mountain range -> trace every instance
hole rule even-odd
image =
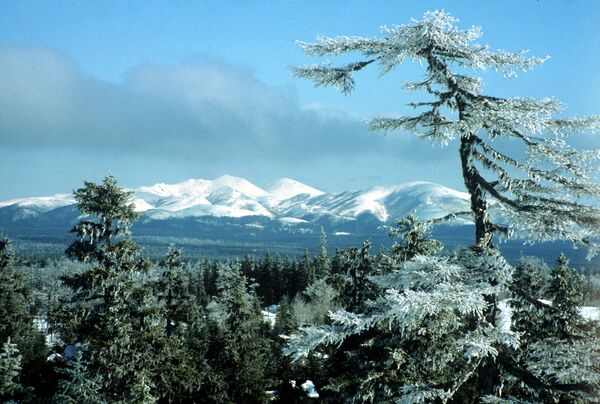
[[[141,216],[132,228],[134,236],[150,255],[161,255],[171,242],[183,247],[187,255],[196,256],[208,255],[222,257],[238,256],[242,254],[271,252],[298,255],[307,248],[313,251],[317,248],[321,227],[326,231],[330,249],[360,246],[366,239],[376,246],[385,246],[391,243],[386,226],[392,226],[396,220],[414,211],[422,219],[438,218],[452,213],[469,210],[469,194],[429,182],[416,182],[340,192],[326,192],[292,179],[281,178],[264,189],[243,178],[226,175],[213,180],[191,179],[175,184],[158,183],[133,189],[133,204]],[[13,239],[17,252],[61,255],[65,246],[73,240],[68,230],[79,220],[80,214],[72,194],[58,194],[51,196],[23,198],[0,202],[0,231]],[[467,221],[455,221],[453,223],[436,227],[433,234],[449,248],[473,242],[473,226]],[[553,260],[560,251],[574,251],[574,255],[584,255],[565,244],[525,246],[517,240],[500,246],[514,261],[525,252]],[[582,258],[574,261],[587,265]]]
[[[313,221],[317,218],[329,217],[333,221],[353,221],[366,215],[382,223],[389,223],[415,210],[422,219],[429,219],[442,216],[452,212],[468,210],[468,194],[429,182],[413,182],[400,185],[372,187],[368,189],[335,193],[326,193],[303,183],[287,178],[279,179],[264,190],[243,178],[225,175],[214,180],[192,179],[175,184],[160,183],[133,189],[133,202],[143,221],[209,217],[226,217],[230,218],[259,217],[268,218],[290,224]],[[72,194],[58,194],[53,196],[24,198],[0,202],[0,227],[53,214],[75,204]]]
[[[162,244],[167,240],[197,245],[201,239],[204,244],[225,249],[229,245],[244,245],[258,251],[265,246],[271,250],[300,252],[307,247],[312,248],[319,236],[321,227],[325,229],[332,247],[359,245],[366,239],[375,240],[382,245],[389,242],[385,226],[414,211],[423,219],[437,218],[452,212],[468,210],[468,194],[429,182],[413,182],[399,185],[377,186],[366,189],[330,193],[288,178],[279,179],[264,189],[243,178],[225,175],[213,180],[191,179],[175,184],[159,183],[134,189],[132,201],[141,216],[132,229],[135,236],[147,244]],[[22,198],[0,202],[0,231],[21,242],[25,240],[29,249],[34,242],[38,245],[65,245],[71,238],[68,231],[80,218],[73,194],[57,194],[52,196]]]

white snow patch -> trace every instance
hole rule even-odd
[[[352,234],[348,232],[337,231],[339,232],[336,232],[332,233],[336,236],[348,236]]]
[[[283,217],[278,219],[280,222],[288,224],[292,224],[309,223],[309,222],[303,219],[296,218],[292,217]]]
[[[504,331],[510,331],[511,322],[512,316],[512,309],[510,306],[510,299],[504,299],[498,302],[498,309],[500,310],[499,319],[499,324],[500,328]],[[586,306],[580,308],[580,313],[583,318],[587,320],[600,321],[600,307]],[[543,299],[537,299],[542,303],[547,305],[551,305],[553,303],[551,301]]]
[[[306,380],[306,382],[301,385],[302,389],[306,392],[308,398],[319,398],[319,394],[316,390],[316,386],[314,384],[311,380]]]
[[[261,312],[263,317],[263,321],[268,323],[272,326],[274,326],[276,321],[277,314],[269,311],[267,310],[262,310]]]
[[[153,209],[155,207],[143,199],[139,198],[135,198],[133,202],[135,207],[135,211],[140,212],[144,212]]]
[[[295,180],[287,178],[281,178],[270,185],[267,190],[270,194],[278,199],[283,200],[291,198],[298,195],[305,194],[312,196],[316,196],[324,194],[324,192]]]

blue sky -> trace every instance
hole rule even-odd
[[[420,65],[409,62],[381,80],[374,68],[357,75],[357,90],[348,98],[329,88],[314,89],[310,83],[292,77],[288,66],[322,62],[304,55],[293,40],[311,41],[318,35],[350,35],[377,36],[382,25],[404,24],[430,10],[443,9],[460,19],[459,26],[481,25],[485,36],[479,42],[507,50],[530,49],[532,55],[551,55],[551,60],[535,70],[510,81],[490,72],[478,73],[486,80],[485,93],[504,96],[553,96],[565,103],[566,113],[579,115],[600,114],[600,25],[600,1],[575,1],[280,1],[3,1],[0,16],[0,158],[0,199],[68,192],[80,186],[83,180],[99,180],[110,170],[124,186],[134,187],[159,182],[176,182],[191,178],[212,178],[225,174],[243,176],[263,187],[279,177],[291,177],[330,192],[425,179],[460,189],[462,185],[455,143],[442,149],[402,134],[385,136],[367,131],[363,119],[375,114],[399,114],[410,111],[404,106],[417,95],[401,90],[402,81],[419,76]],[[600,142],[589,136],[576,141],[579,146],[598,147]]]

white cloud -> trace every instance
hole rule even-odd
[[[372,152],[391,153],[409,145],[427,153],[430,147],[418,140],[391,138],[369,132],[364,123],[340,111],[325,110],[314,105],[303,109],[290,89],[272,87],[260,81],[248,70],[214,62],[165,66],[155,65],[142,65],[129,72],[123,84],[113,84],[88,77],[59,52],[43,48],[1,47],[0,52],[0,134],[5,144],[21,147],[71,147],[107,149],[177,158],[202,158],[208,161],[247,158],[278,161],[292,158],[297,161],[309,161],[332,155],[354,155]]]

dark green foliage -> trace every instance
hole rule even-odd
[[[81,351],[77,351],[74,357],[67,361],[67,366],[60,372],[64,375],[58,386],[56,400],[60,402],[72,404],[88,402],[101,402],[100,383],[100,378],[96,375],[90,374],[87,369],[86,364],[84,363]]]
[[[287,295],[284,295],[280,302],[278,307],[276,320],[274,325],[273,332],[277,335],[288,335],[297,329],[298,325],[298,321],[294,312],[293,307],[290,300]]]
[[[327,249],[327,240],[325,232],[322,226],[321,228],[319,250],[317,255],[314,260],[313,267],[314,265],[315,278],[320,279],[327,277],[331,271],[331,264],[328,256]]]
[[[160,298],[164,303],[166,326],[166,335],[171,336],[175,328],[179,326],[186,325],[190,320],[187,316],[192,308],[189,306],[196,302],[191,301],[188,292],[188,281],[182,272],[183,264],[181,258],[181,251],[172,246],[168,250],[166,257],[161,261],[160,265],[163,269],[162,275],[158,285],[158,289],[160,294]]]
[[[31,289],[26,285],[24,277],[15,268],[13,264],[14,256],[10,246],[10,242],[5,236],[0,236],[0,340],[5,342],[8,337],[16,344],[21,354],[24,358],[24,362],[28,362],[45,353],[43,336],[34,328],[31,303],[32,303]]]
[[[153,369],[158,359],[155,353],[156,340],[160,335],[157,320],[158,313],[152,289],[144,279],[151,263],[139,255],[140,249],[130,237],[129,227],[137,216],[130,201],[131,193],[121,190],[112,176],[108,176],[100,185],[86,182],[84,187],[74,192],[79,206],[87,218],[71,230],[80,237],[66,250],[69,255],[83,261],[89,261],[94,265],[83,272],[64,277],[63,282],[73,290],[71,302],[61,316],[62,324],[60,329],[62,337],[67,343],[77,343],[87,347],[83,352],[88,371],[100,377],[102,396],[111,400],[129,397],[133,387],[139,385],[138,369]]]
[[[543,337],[546,332],[545,328],[544,307],[538,300],[544,297],[543,293],[545,289],[546,283],[544,277],[544,273],[548,273],[550,270],[544,262],[540,260],[529,258],[521,260],[514,270],[513,277],[512,288],[514,293],[510,304],[512,308],[512,329],[521,333],[522,342],[526,345],[531,340],[535,340]]]
[[[34,312],[32,292],[23,276],[13,265],[14,255],[11,249],[10,242],[6,237],[0,235],[0,341],[11,341],[10,346],[14,345],[22,358],[21,362],[22,370],[20,377],[21,382],[26,386],[35,388],[39,394],[48,394],[48,390],[53,390],[53,378],[52,371],[46,363],[47,350],[43,333],[37,330],[34,325]],[[42,374],[47,379],[39,379]]]
[[[218,293],[218,289],[217,285],[218,279],[218,269],[217,262],[209,260],[208,258],[205,258],[202,265],[204,288],[205,293],[209,296],[216,296]]]
[[[340,304],[348,311],[360,311],[364,309],[366,302],[376,296],[376,289],[373,283],[369,280],[369,276],[375,275],[377,272],[374,264],[374,260],[369,252],[371,247],[369,243],[365,242],[362,248],[354,248],[343,251],[339,262],[340,272],[335,280],[339,295]]]
[[[228,396],[235,403],[258,402],[265,400],[265,387],[271,384],[267,377],[267,370],[270,365],[270,348],[264,323],[260,311],[256,297],[252,291],[248,291],[246,279],[240,272],[238,267],[233,266],[224,271],[220,285],[221,292],[219,299],[225,310],[226,316],[223,326],[223,351],[219,361],[228,384]]]
[[[552,307],[556,309],[551,312],[546,328],[553,331],[554,335],[561,339],[568,339],[577,334],[577,329],[582,322],[582,320],[579,310],[583,303],[582,284],[582,279],[573,269],[569,268],[567,259],[562,253],[557,260],[557,262],[551,273],[551,280],[547,291],[548,297],[552,302]]]
[[[299,270],[302,275],[305,279],[304,284],[308,285],[312,284],[316,279],[316,270],[314,266],[310,261],[310,256],[309,258],[308,250],[305,250],[300,260],[299,264]]]

